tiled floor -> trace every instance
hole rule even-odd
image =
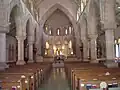
[[[39,90],[70,90],[70,88],[68,84],[68,82],[65,75],[65,71],[64,68],[53,68],[53,70],[49,79],[48,78],[48,82],[45,84],[43,88],[39,88]]]

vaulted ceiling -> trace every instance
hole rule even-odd
[[[120,0],[116,0],[116,9],[115,7],[116,11],[116,17],[117,27],[119,27],[120,25]]]
[[[119,25],[120,22],[120,0],[116,0],[116,20]],[[44,1],[46,0],[29,0],[27,1],[32,1],[35,9],[37,10],[35,11],[40,11],[38,9],[40,4]],[[76,3],[77,6],[80,6],[80,1],[82,0],[70,0],[75,3]],[[99,0],[94,0],[97,6],[100,7],[98,6],[99,4]],[[23,0],[26,1],[28,0]],[[86,1],[88,0],[84,0]],[[48,2],[49,2],[49,1],[48,0]]]
[[[45,0],[32,0],[30,1],[34,2],[36,8],[38,8],[38,6]],[[79,6],[80,4],[80,2],[82,0],[70,0],[75,3],[77,3],[75,4]],[[86,1],[88,0],[84,0]]]

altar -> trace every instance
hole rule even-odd
[[[54,61],[52,65],[54,67],[60,68],[64,67],[64,58],[65,60],[64,56],[56,56],[55,58],[54,56]]]

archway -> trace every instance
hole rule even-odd
[[[74,25],[73,26],[74,20],[72,23],[71,18],[71,16],[66,14],[71,14],[66,11],[65,10],[61,5],[57,4],[55,5],[50,9],[48,10],[51,10],[46,13],[50,13],[46,16],[47,15],[43,16],[47,19],[43,19],[47,21],[44,22],[44,31],[47,36],[47,38],[46,43],[47,41],[49,46],[44,48],[44,53],[45,51],[44,55],[48,57],[48,56],[50,57],[52,56],[63,55],[67,57],[67,56],[71,56],[73,54],[73,50],[75,49],[71,49],[74,47],[69,48],[68,41],[67,43],[63,41],[65,41],[65,38],[71,41],[75,40],[72,38],[75,36]],[[52,44],[50,43],[53,42]],[[47,46],[46,44],[45,46]]]
[[[46,21],[51,15],[52,14],[54,14],[52,13],[58,9],[65,13],[66,16],[68,17],[72,24],[74,29],[76,28],[76,21],[69,11],[63,6],[57,3],[57,4],[54,5],[50,8],[48,10],[43,16],[41,19],[41,22],[40,22],[43,28]]]
[[[9,26],[9,31],[6,35],[6,39],[7,47],[6,45],[7,49],[6,51],[7,55],[6,58],[7,56],[7,61],[10,62],[16,62],[18,58],[18,46],[16,37],[17,27],[17,21],[16,20],[19,14],[19,8],[17,5],[12,8],[9,18],[10,16],[9,21],[10,25]]]

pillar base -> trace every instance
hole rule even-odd
[[[36,62],[43,62],[43,57],[41,56],[36,56]]]
[[[25,65],[25,61],[23,60],[18,60],[16,64],[17,65]]]
[[[9,68],[9,64],[8,66],[5,62],[0,62],[0,71],[5,70],[7,68]]]
[[[90,63],[98,63],[100,62],[96,59],[92,60],[91,59]]]
[[[118,67],[118,63],[117,63],[113,60],[105,60],[107,61],[103,64],[108,68],[117,68]]]
[[[83,62],[89,62],[91,61],[86,58],[85,59],[84,57]]]
[[[32,60],[28,60],[28,63],[34,63],[36,61]]]

